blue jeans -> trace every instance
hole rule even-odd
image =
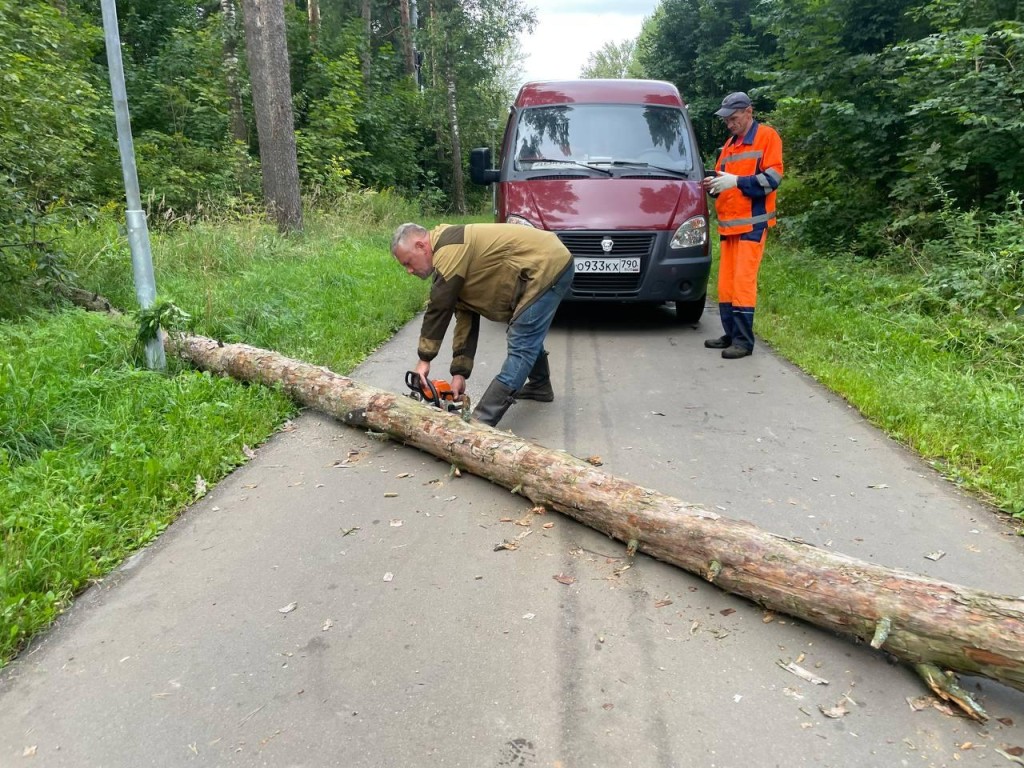
[[[544,341],[560,302],[568,292],[574,275],[573,265],[571,264],[553,286],[543,294],[510,324],[507,333],[507,357],[496,379],[511,390],[516,391],[520,390],[526,381],[533,366],[543,349]]]

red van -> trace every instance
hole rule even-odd
[[[471,179],[478,184],[494,183],[495,220],[554,231],[574,256],[576,273],[567,301],[674,302],[678,320],[695,324],[703,313],[710,266],[707,201],[700,184],[704,171],[688,112],[675,86],[658,80],[581,80],[531,82],[523,85],[510,111],[497,168],[493,168],[490,148],[478,148],[471,151]]]

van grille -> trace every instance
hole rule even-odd
[[[578,274],[574,276],[571,291],[577,296],[587,296],[597,298],[611,298],[633,294],[639,290],[643,276],[647,269],[656,238],[655,233],[613,231],[609,232],[588,232],[584,233],[568,232],[557,233],[560,239],[574,257],[590,257],[613,258],[640,257],[642,270],[638,273],[616,273]],[[611,253],[604,253],[600,242],[607,236],[615,242]]]

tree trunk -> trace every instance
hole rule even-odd
[[[428,38],[428,66],[430,78],[429,89],[435,96],[431,97],[432,106],[436,101],[436,95],[438,88],[439,55],[437,51],[439,38],[443,38],[445,33],[439,29],[439,16],[436,0],[428,0],[429,33]],[[446,139],[440,118],[435,117],[432,122],[434,122],[435,144],[435,155],[439,168],[446,163],[445,153]]]
[[[283,0],[243,0],[247,52],[260,153],[264,199],[272,218],[282,232],[302,229],[302,212],[291,97],[291,91]]]
[[[229,105],[231,136],[236,141],[248,144],[248,127],[245,121],[241,91],[239,84],[238,59],[238,25],[235,0],[220,0],[223,23],[223,57],[226,86],[230,101]]]
[[[372,71],[372,11],[371,0],[362,0],[361,7],[361,15],[363,24],[364,38],[364,45],[360,52],[361,60],[363,81],[368,88]]]
[[[883,649],[915,666],[923,676],[932,665],[964,673],[984,676],[1024,691],[1024,600],[976,590],[869,563],[760,530],[750,523],[732,520],[608,474],[577,458],[412,401],[406,397],[364,385],[327,370],[247,345],[224,345],[206,338],[189,336],[166,340],[167,351],[209,371],[245,381],[280,386],[297,402],[336,417],[348,424],[385,433],[556,510],[656,558],[675,565],[761,605]]]
[[[403,58],[406,74],[411,77],[415,76],[416,72],[414,45],[414,40],[411,17],[410,0],[400,0],[400,35],[402,48]]]
[[[309,34],[310,40],[315,46],[318,40],[321,21],[320,9],[319,4],[319,0],[309,0],[307,8],[309,27]]]
[[[445,74],[446,78],[446,102],[449,120],[452,169],[452,201],[454,209],[459,215],[464,215],[467,209],[465,195],[463,168],[461,164],[461,141],[458,114],[457,88],[454,69],[451,61],[446,58]]]

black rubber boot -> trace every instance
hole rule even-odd
[[[481,422],[495,427],[508,409],[515,401],[515,392],[494,378],[473,411],[472,416]]]
[[[550,378],[550,371],[548,361],[548,353],[542,350],[530,372],[526,384],[516,395],[516,399],[528,399],[543,402],[553,402],[554,394]]]

